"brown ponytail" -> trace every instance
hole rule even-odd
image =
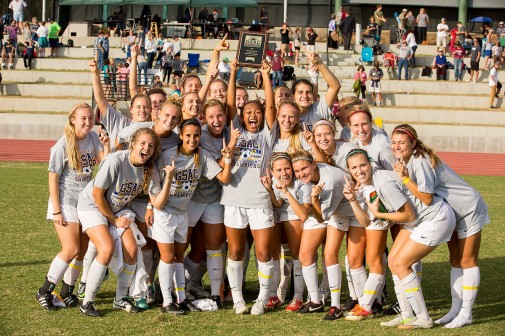
[[[403,124],[396,126],[392,133],[393,134],[405,134],[409,139],[411,143],[415,142],[414,151],[414,157],[429,156],[432,168],[436,168],[435,167],[442,162],[439,157],[434,150],[430,147],[424,144],[418,137],[416,130],[411,126],[407,124]]]

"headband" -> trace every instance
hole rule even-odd
[[[354,149],[350,150],[346,156],[346,162],[348,158],[356,154],[364,154],[367,158],[368,156],[368,154],[366,150],[360,148]]]
[[[291,158],[287,153],[281,152],[282,153],[277,153],[273,155],[270,161],[270,167],[272,170],[273,164],[274,162],[280,159],[285,159],[289,161],[290,163],[292,162]]]
[[[313,124],[312,129],[313,131],[317,126],[322,125],[326,125],[330,127],[334,133],[336,132],[334,124],[325,119],[321,119]]]
[[[411,140],[416,141],[416,140],[412,133],[406,129],[401,127],[399,128],[395,128],[394,132],[399,131],[404,133],[408,135],[408,136]]]

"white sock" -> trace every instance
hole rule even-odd
[[[117,277],[116,300],[119,301],[128,296],[128,289],[130,286],[135,273],[136,268],[136,264],[131,265],[125,263],[122,271]]]
[[[288,244],[282,244],[281,247],[280,270],[280,280],[278,288],[277,295],[281,301],[285,302],[286,293],[290,285],[291,279],[291,274],[293,267],[293,261],[291,253]]]
[[[173,264],[166,263],[161,260],[159,262],[158,272],[160,288],[162,293],[163,299],[163,306],[166,306],[172,303],[172,298],[171,293],[174,270]]]
[[[185,278],[187,283],[190,284],[191,281],[196,272],[200,265],[201,264],[195,262],[190,259],[189,255],[186,255],[183,260],[184,264],[185,274]]]
[[[472,308],[474,304],[477,295],[480,282],[480,269],[478,266],[473,268],[463,269],[463,278],[462,282],[463,286],[462,296],[463,300],[462,306],[459,315],[467,318],[472,319]]]
[[[334,307],[340,308],[340,300],[341,284],[342,276],[340,267],[339,263],[334,265],[326,266],[328,276],[329,286],[331,298],[331,306]]]
[[[349,264],[347,254],[345,257],[345,265],[347,282],[348,286],[349,296],[354,300],[358,300],[358,297],[355,290],[351,273],[351,269]]]
[[[94,259],[96,258],[97,254],[97,250],[94,244],[90,241],[89,240],[88,248],[86,253],[83,259],[83,267],[80,282],[82,283],[86,283],[88,274],[89,273],[89,269]]]
[[[325,244],[322,244],[321,258],[322,272],[322,276],[323,274],[322,280],[320,284],[320,290],[323,291],[327,292],[329,291],[329,287],[327,270],[325,262],[325,258],[324,254]]]
[[[262,262],[258,261],[258,278],[260,286],[259,294],[257,298],[266,302],[268,299],[273,272],[274,263],[271,258],[268,262]]]
[[[358,299],[358,300],[362,299],[364,293],[365,285],[367,281],[367,274],[364,266],[361,267],[357,269],[350,269],[352,281],[355,293]]]
[[[241,302],[245,302],[244,301],[242,293],[243,269],[243,260],[235,261],[228,258],[227,268],[227,272],[230,288],[232,292],[233,303]]]
[[[92,263],[89,269],[89,273],[88,278],[86,284],[85,297],[83,302],[84,306],[87,302],[95,300],[96,293],[103,280],[105,274],[108,266],[103,265],[95,259]]]
[[[223,271],[224,264],[223,263],[222,252],[219,248],[219,250],[206,250],[207,258],[207,264],[208,274],[210,279],[211,293],[212,296],[220,295],[220,291],[222,279]]]
[[[384,280],[381,285],[376,298],[378,302],[382,305],[383,304],[382,299],[382,297],[383,291],[386,285],[386,281]],[[386,278],[388,267],[388,261],[386,253],[384,252],[382,256],[382,262],[383,268],[385,271],[385,276]]]
[[[150,275],[152,270],[153,264],[153,251],[152,249],[150,250],[142,250],[142,254],[144,265],[145,270],[148,275]],[[150,279],[151,281],[154,279]]]
[[[415,273],[419,279],[419,281],[422,281],[422,262],[420,259],[419,261],[414,263],[411,267],[412,269]]]
[[[452,321],[459,313],[461,309],[463,301],[462,297],[463,293],[463,287],[462,283],[463,277],[463,269],[461,268],[452,267],[450,273],[451,290],[451,294],[452,300],[451,307],[448,313],[440,319],[434,323],[441,324],[446,324]]]
[[[401,310],[401,314],[403,318],[409,318],[414,316],[414,314],[412,308],[409,303],[405,294],[401,281],[398,276],[393,274],[392,278],[394,282],[394,286],[397,299]]]
[[[318,264],[314,263],[308,266],[303,266],[302,269],[303,277],[307,287],[308,292],[310,296],[310,300],[314,303],[322,303],[319,296],[318,279],[318,274],[317,265]]]
[[[59,257],[57,255],[53,260],[50,266],[49,270],[47,274],[47,280],[52,283],[54,284],[58,284],[62,279],[69,265],[69,264]]]
[[[280,280],[280,260],[272,260],[272,274],[270,283],[269,288],[269,292],[268,297],[273,297],[277,296],[277,291],[279,286]]]
[[[186,298],[185,294],[186,284],[185,272],[183,263],[174,263],[174,270],[176,283],[176,291],[177,295],[178,303],[183,302]]]
[[[374,300],[380,293],[379,291],[383,284],[385,280],[385,275],[381,274],[370,273],[364,287],[364,293],[361,300],[360,305],[364,307],[367,311],[371,311]]]
[[[64,274],[63,281],[68,285],[72,287],[76,285],[75,284],[79,275],[80,271],[82,270],[83,262],[84,261],[80,260],[73,259],[70,264],[69,264],[67,269]]]
[[[294,293],[293,298],[295,298],[303,301],[303,295],[305,283],[302,269],[302,265],[300,261],[294,258],[293,263],[293,281]]]
[[[407,299],[415,313],[418,318],[428,319],[429,317],[424,299],[422,292],[420,281],[414,272],[412,272],[403,279],[401,280]]]

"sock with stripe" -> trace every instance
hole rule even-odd
[[[404,319],[414,317],[414,313],[408,301],[401,281],[398,276],[393,274],[392,278],[394,282],[394,287],[397,299],[398,302],[401,310],[401,314]]]
[[[83,300],[83,305],[90,301],[94,301],[97,292],[102,282],[108,266],[103,265],[95,258],[90,266],[86,285],[85,296]]]
[[[272,275],[269,287],[269,292],[268,297],[273,297],[277,296],[277,291],[279,286],[280,280],[280,260],[272,260]]]
[[[73,259],[69,265],[64,275],[63,280],[68,286],[73,287],[74,287],[80,272],[82,270],[83,262],[84,261],[80,260]],[[62,293],[64,293],[63,290]]]
[[[368,311],[372,311],[372,305],[374,301],[380,294],[380,290],[385,280],[385,275],[382,274],[370,273],[364,287],[363,295],[360,301],[360,305],[364,307]]]
[[[243,260],[235,261],[228,258],[227,265],[227,273],[230,287],[232,294],[233,301],[235,304],[239,302],[244,302],[242,291],[243,271]]]
[[[186,284],[185,272],[183,263],[174,263],[174,268],[176,292],[178,301],[178,303],[183,302],[186,298],[185,294]]]
[[[207,258],[207,265],[208,273],[210,281],[211,293],[212,296],[220,295],[220,289],[222,280],[223,270],[224,265],[223,264],[223,260],[222,256],[223,256],[221,249],[217,250],[206,250]]]
[[[302,267],[302,271],[304,280],[306,284],[310,299],[314,303],[321,303],[319,295],[318,280],[318,276],[317,263],[310,264],[312,265]]]
[[[356,295],[358,299],[358,301],[362,299],[365,287],[367,280],[367,274],[364,266],[361,267],[357,269],[350,269],[351,276],[354,289]]]
[[[429,319],[429,317],[423,295],[419,278],[418,278],[414,272],[412,272],[403,279],[401,281],[408,301],[417,317],[423,319]]]
[[[422,281],[422,271],[423,267],[422,262],[420,259],[419,261],[415,262],[411,267],[413,271],[414,271],[416,275],[419,279],[419,281]]]
[[[348,287],[349,295],[352,300],[358,300],[358,297],[355,290],[353,281],[351,273],[351,269],[349,264],[347,254],[345,257],[345,263],[346,275]]]
[[[46,277],[48,282],[55,284],[59,283],[62,279],[65,273],[68,268],[69,264],[59,257],[57,255],[53,260],[51,264],[48,272]]]
[[[163,298],[163,306],[167,306],[173,302],[171,293],[173,280],[174,270],[174,265],[171,263],[166,263],[161,260],[160,259],[158,269],[159,283]]]
[[[280,279],[277,294],[281,301],[285,301],[286,292],[289,287],[291,280],[291,275],[293,267],[293,261],[291,253],[288,244],[282,244],[281,247],[280,270]]]
[[[341,269],[339,263],[334,265],[326,266],[328,277],[329,287],[331,298],[331,306],[334,307],[340,308],[340,302],[341,282],[342,278]]]
[[[132,282],[135,272],[136,268],[136,264],[128,264],[124,263],[124,266],[122,271],[117,277],[116,300],[119,301],[128,296],[128,289]]]
[[[93,241],[89,241],[88,248],[85,255],[83,259],[83,265],[81,277],[80,282],[82,283],[86,283],[90,267],[97,255],[97,250],[95,246],[92,242]]]
[[[293,281],[294,293],[293,298],[295,298],[303,301],[303,296],[305,283],[304,280],[303,269],[302,265],[300,261],[294,258],[293,263]]]
[[[463,293],[463,287],[462,283],[463,277],[463,269],[461,268],[452,267],[450,273],[451,290],[451,294],[452,300],[451,307],[448,313],[440,319],[434,323],[441,324],[446,324],[452,321],[459,313],[461,309],[463,301],[462,297]]]
[[[475,302],[477,296],[478,290],[480,283],[480,269],[478,266],[473,268],[463,269],[462,290],[462,298],[463,300],[461,309],[457,317],[444,327],[451,328],[456,328],[471,324],[473,320],[472,313],[472,308]]]
[[[266,262],[262,262],[258,261],[258,277],[260,288],[258,298],[259,299],[267,302],[268,300],[272,278],[273,273],[274,263],[272,259]]]

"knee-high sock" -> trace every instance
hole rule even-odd
[[[186,281],[184,267],[183,263],[174,263],[174,270],[176,283],[176,290],[177,298],[179,303],[184,301],[186,298],[185,293],[186,285]]]
[[[266,302],[268,300],[273,272],[274,263],[271,258],[268,262],[262,262],[258,261],[258,278],[260,286],[259,294],[257,298]]]
[[[212,296],[220,295],[220,288],[222,280],[223,270],[224,265],[223,263],[222,252],[219,248],[219,250],[206,250],[207,256],[207,267],[210,280],[211,292]]]
[[[308,292],[310,296],[310,300],[315,303],[320,303],[321,301],[319,295],[318,280],[318,276],[317,265],[318,264],[314,263],[308,266],[303,266],[302,269],[303,277],[307,287]]]
[[[357,269],[350,269],[352,281],[356,295],[358,299],[358,300],[362,299],[364,292],[365,286],[367,279],[367,274],[364,266],[361,267]]]
[[[398,276],[393,274],[392,276],[394,283],[395,291],[398,302],[401,310],[401,314],[403,318],[407,318],[415,316],[414,315],[412,308],[409,303],[405,294],[405,292],[402,284],[401,281]]]
[[[268,297],[272,297],[277,296],[277,291],[279,287],[280,279],[280,265],[281,261],[279,260],[272,260],[272,274],[269,287],[269,292]]]
[[[74,287],[80,272],[82,270],[83,262],[82,260],[77,260],[74,258],[68,266],[68,267],[64,275],[63,280],[68,286],[73,287]]]
[[[96,258],[97,254],[97,250],[94,244],[90,241],[88,245],[88,248],[85,255],[83,259],[83,266],[82,273],[80,281],[82,283],[86,283],[89,271],[89,269],[94,259]]]
[[[150,275],[153,267],[153,250],[151,249],[149,250],[142,250],[142,254],[144,265],[145,270],[148,275]],[[154,279],[149,278],[148,281],[149,282],[153,281]]]
[[[380,304],[383,304],[383,293],[386,287],[386,282],[385,280],[381,283],[381,287],[380,287],[376,298]],[[385,275],[384,273],[385,278],[387,278],[387,274],[388,266],[387,255],[385,251],[382,256],[382,262],[383,268],[385,271]],[[387,296],[387,292],[386,295],[384,298],[388,297]]]
[[[370,273],[364,287],[364,293],[360,303],[367,311],[371,311],[374,300],[376,298],[380,295],[379,291],[382,286],[385,279],[385,275],[381,274]]]
[[[173,280],[174,270],[174,265],[171,263],[166,263],[160,260],[158,269],[159,279],[160,288],[162,293],[163,299],[163,306],[167,306],[173,302],[171,293]]]
[[[89,269],[88,276],[86,284],[85,297],[83,301],[83,305],[90,301],[94,301],[95,299],[96,293],[103,280],[103,278],[107,269],[107,266],[103,265],[95,259],[92,263]]]
[[[453,267],[450,273],[451,289],[451,293],[452,301],[451,306],[450,313],[454,313],[454,317],[458,315],[458,314],[461,309],[463,302],[463,278],[464,272],[462,268]]]
[[[119,301],[124,298],[128,296],[128,289],[130,286],[135,273],[136,268],[136,264],[131,265],[125,263],[122,271],[117,277],[116,300],[117,301]]]
[[[354,300],[358,300],[358,297],[355,290],[353,281],[351,273],[351,269],[349,264],[347,254],[345,257],[345,265],[347,282],[348,286],[349,296]]]
[[[291,274],[293,267],[293,261],[289,247],[287,244],[282,244],[281,247],[280,270],[280,280],[277,292],[277,296],[279,297],[281,301],[285,301],[285,296],[291,280]]]
[[[234,303],[242,302],[244,301],[242,293],[243,269],[243,260],[235,261],[228,258],[227,273],[233,300]]]
[[[468,318],[472,319],[472,308],[474,304],[477,295],[480,282],[480,269],[478,266],[473,268],[463,269],[462,290],[463,288],[462,295],[463,303],[459,315]]]
[[[305,286],[303,273],[302,269],[302,265],[300,261],[294,258],[293,263],[293,274],[294,280],[293,278],[294,293],[293,298],[295,298],[303,301],[303,297],[304,287]]]
[[[325,258],[324,254],[325,244],[322,244],[321,260],[322,270],[323,277],[320,285],[320,290],[328,292],[329,291],[329,287],[327,270],[325,262]]]
[[[192,261],[188,254],[184,258],[183,263],[184,261],[185,275],[186,283],[189,285],[195,273],[200,265],[200,263],[195,263],[197,262]]]
[[[422,261],[420,260],[416,262],[411,266],[412,269],[415,273],[419,279],[419,281],[422,281]]]
[[[329,286],[331,298],[331,306],[334,307],[340,308],[341,279],[342,277],[340,266],[339,263],[334,265],[326,266],[328,277]]]
[[[57,255],[53,260],[50,266],[49,270],[47,274],[47,280],[52,283],[54,284],[58,284],[60,282],[68,268],[69,264],[59,257]]]
[[[208,269],[207,261],[206,260],[202,260],[199,265],[199,266],[193,275],[193,276],[191,279],[191,286],[199,286],[205,274],[207,273]]]
[[[423,295],[419,278],[418,278],[414,272],[412,272],[403,279],[401,280],[407,299],[409,302],[417,317],[424,319],[428,319],[429,317]]]

